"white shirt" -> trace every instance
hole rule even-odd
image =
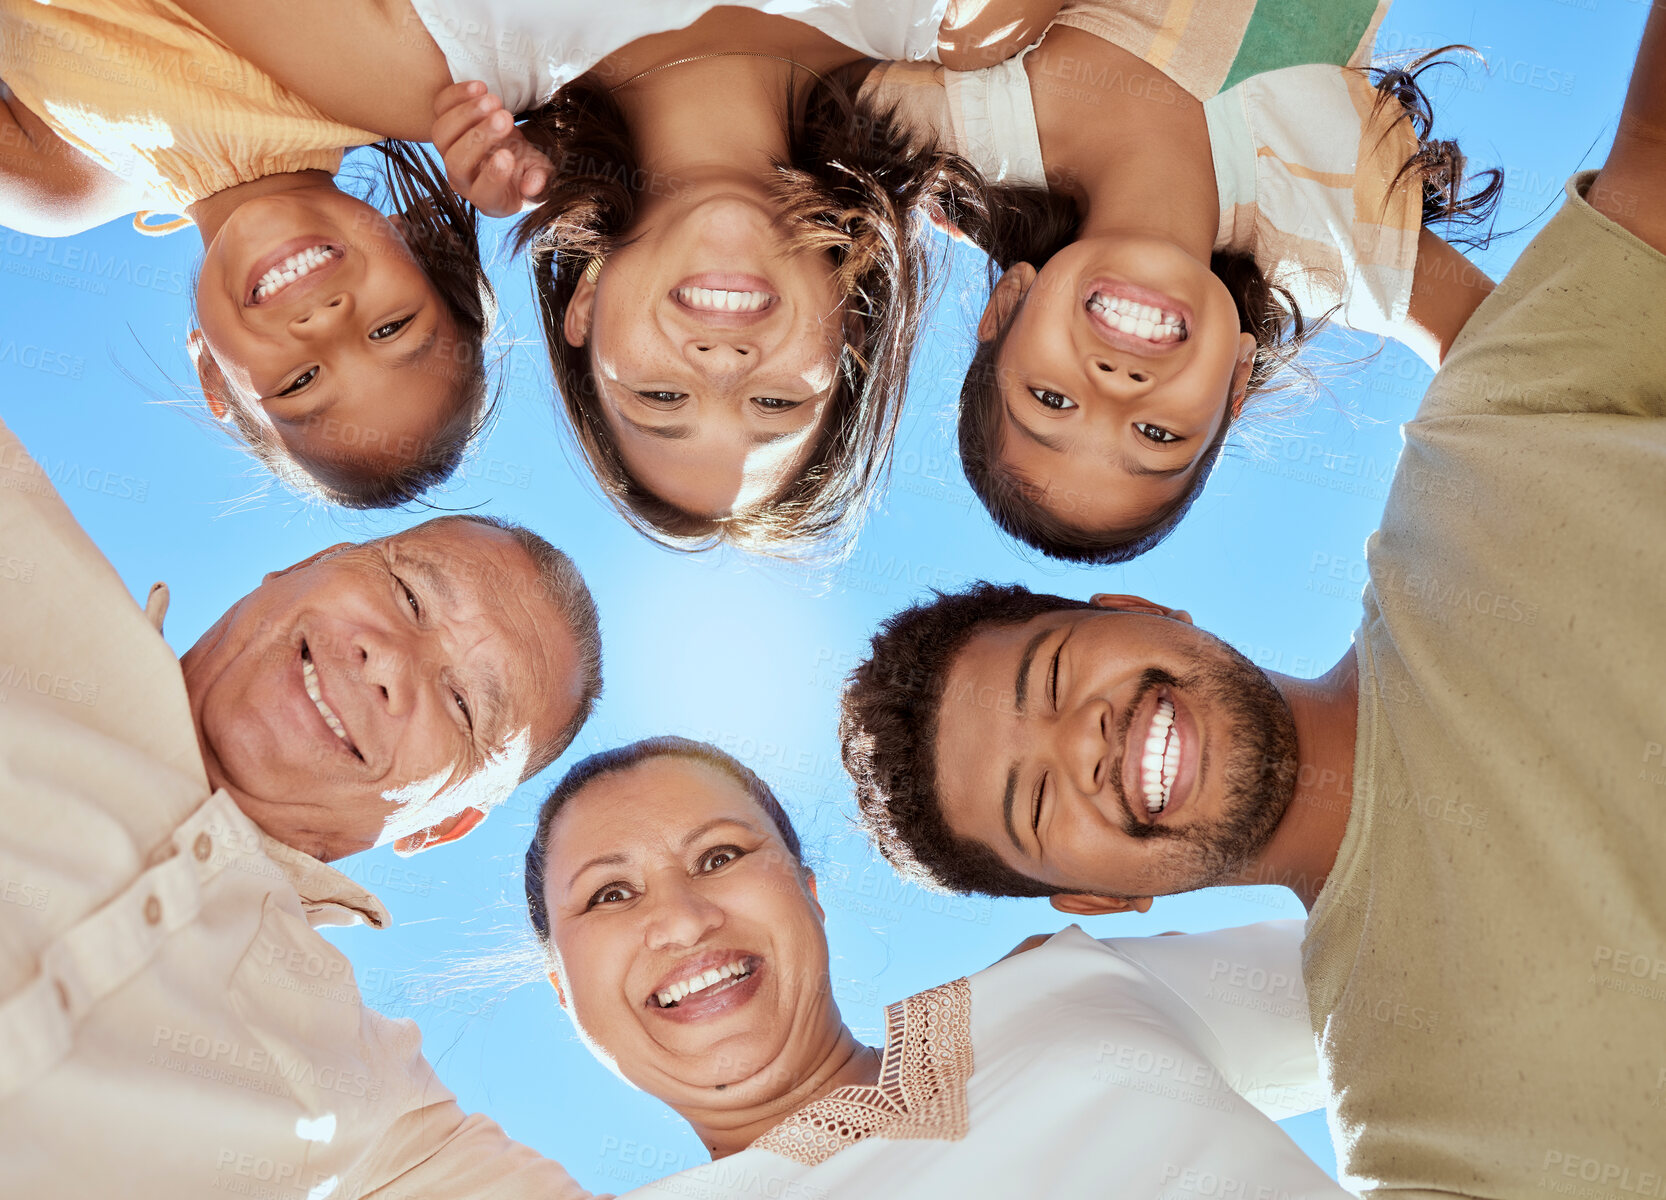
[[[525,113],[545,103],[559,87],[583,74],[609,54],[642,37],[685,27],[719,4],[711,0],[412,0],[415,11],[443,53],[454,81],[483,80],[511,113]],[[938,60],[937,40],[948,0],[723,0],[728,4],[801,21],[870,58],[907,61]]]
[[[428,1198],[482,1195],[564,1200],[586,1195],[560,1166],[511,1141],[491,1120],[463,1113],[422,1057],[415,1023],[387,1019],[363,1006],[348,962],[313,925],[389,922],[377,899],[337,871],[262,834],[223,790],[210,793],[177,660],[17,439],[0,423],[0,887],[0,1129],[0,1194],[10,1197],[185,1198],[267,1194],[300,1200],[363,1196],[381,1190]]]
[[[626,1200],[755,1195],[793,1198],[882,1196],[899,1200],[1144,1197],[1343,1198],[1346,1194],[1271,1119],[1318,1107],[1323,1101],[1301,975],[1302,921],[1282,921],[1197,935],[1096,941],[1074,926],[1033,950],[890,1007],[880,1088],[843,1088],[803,1109],[742,1152],[628,1192]]]

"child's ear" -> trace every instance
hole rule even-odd
[[[1236,419],[1240,414],[1247,397],[1247,389],[1259,347],[1254,336],[1246,331],[1240,334],[1239,356],[1235,365],[1231,388],[1231,396],[1229,406],[1232,418]]]
[[[951,240],[970,246],[977,245],[948,217],[939,200],[930,200],[926,205],[924,210],[926,218],[935,229]]]
[[[187,350],[197,374],[206,405],[216,420],[225,421],[230,418],[231,390],[200,329],[193,329],[187,335]]]
[[[1028,263],[1018,263],[1004,273],[995,286],[978,324],[977,335],[980,341],[992,341],[1009,319],[1037,277],[1037,269]]]
[[[596,282],[587,276],[581,278],[569,300],[563,322],[563,334],[569,345],[578,348],[585,346],[590,334],[596,288]]]

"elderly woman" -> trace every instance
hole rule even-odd
[[[1212,934],[1097,941],[1072,927],[1039,947],[889,1006],[884,1047],[865,1046],[848,1029],[833,998],[823,911],[792,825],[766,784],[744,766],[710,746],[664,736],[598,754],[575,766],[544,803],[527,856],[526,888],[532,924],[549,951],[549,979],[588,1046],[625,1080],[665,1101],[687,1121],[715,1160],[629,1194],[634,1197],[720,1195],[763,1187],[762,1194],[1009,1197],[1191,1194],[1211,1179],[1230,1196],[1346,1197],[1269,1118],[1308,1108],[1316,1069],[1304,1002],[1219,985],[1281,976],[1299,989],[1299,922],[1278,922]]]

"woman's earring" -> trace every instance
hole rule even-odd
[[[590,259],[583,273],[583,279],[594,286],[598,280],[603,264],[604,258],[598,255]]]

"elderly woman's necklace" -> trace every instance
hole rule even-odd
[[[632,83],[646,76],[678,66],[720,57],[737,56],[756,57],[774,60],[808,72],[819,82],[825,83],[824,77],[812,68],[785,57],[761,52],[743,51],[709,52],[708,53],[681,58],[640,71],[608,89],[609,93],[615,92]]]

